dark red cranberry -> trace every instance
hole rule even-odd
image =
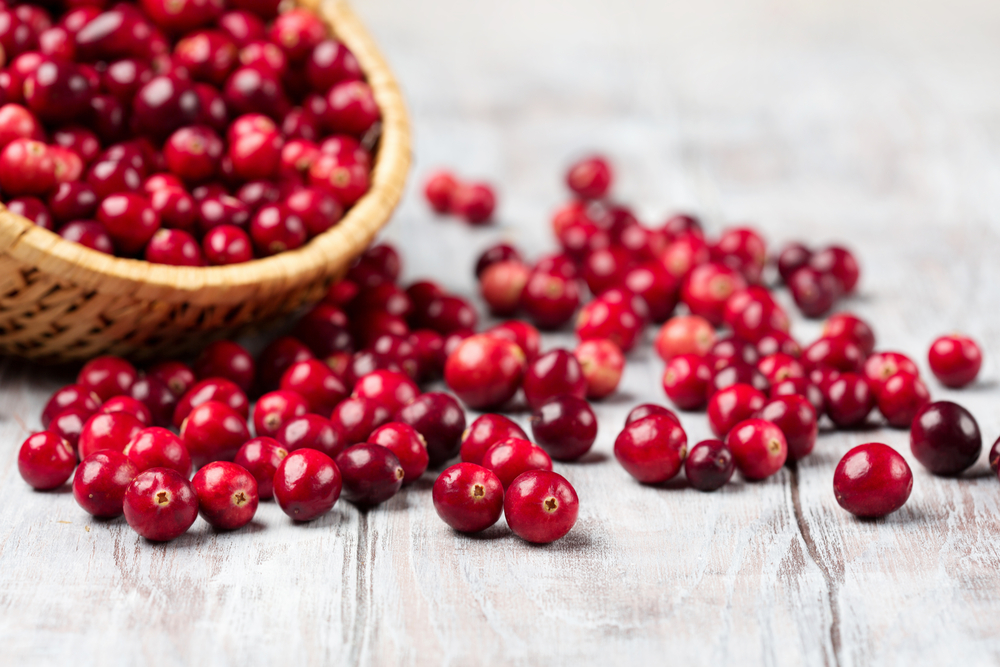
[[[740,272],[747,281],[752,284],[759,283],[767,259],[766,246],[764,240],[756,230],[746,227],[733,227],[723,231],[715,245],[711,249],[712,259]]]
[[[583,340],[598,338],[609,339],[621,348],[623,352],[628,352],[641,340],[645,325],[648,319],[648,313],[642,300],[628,291],[615,288],[606,291],[583,308],[577,317],[576,328],[577,337]]]
[[[87,388],[94,392],[102,402],[119,395],[126,395],[137,378],[137,372],[134,366],[123,358],[112,356],[104,356],[93,359],[84,365],[77,377],[77,384]]]
[[[557,349],[540,356],[528,366],[524,376],[523,387],[526,399],[531,409],[536,409],[553,397],[563,394],[575,396],[582,399],[586,396],[587,383],[579,363],[571,353],[565,350]]]
[[[813,254],[809,260],[809,267],[820,273],[830,275],[836,280],[840,294],[850,294],[855,290],[860,274],[860,269],[856,259],[851,252],[844,248],[837,246],[829,246]]]
[[[916,376],[909,373],[901,372],[892,376],[885,382],[877,396],[877,404],[880,411],[887,420],[890,426],[898,428],[910,428],[914,418],[921,408],[930,403],[930,394],[923,382]]]
[[[404,472],[402,483],[409,483],[419,478],[428,467],[429,459],[426,442],[423,437],[413,426],[399,422],[391,422],[380,427],[371,433],[367,440],[367,444],[381,446],[387,449],[395,455]]]
[[[232,461],[239,449],[250,437],[244,416],[226,404],[211,399],[193,408],[181,425],[180,434],[196,468],[211,462],[221,460]]]
[[[411,426],[424,438],[431,465],[438,466],[457,455],[462,445],[466,422],[464,413],[456,400],[446,393],[431,392],[419,396],[410,401],[396,413],[394,420]]]
[[[343,437],[345,442],[352,444],[366,441],[371,433],[377,428],[390,420],[391,415],[386,408],[372,398],[360,397],[351,397],[342,401],[333,409],[330,420]]]
[[[191,459],[185,444],[179,437],[167,429],[159,427],[151,427],[140,430],[128,443],[123,452],[136,467],[137,471],[141,472],[153,468],[167,468],[177,472],[187,479],[191,471]]]
[[[571,166],[566,175],[567,186],[578,196],[584,199],[601,199],[607,194],[612,182],[612,171],[606,159],[601,156],[591,156],[575,163]]]
[[[335,198],[318,189],[306,187],[293,193],[285,200],[285,205],[289,213],[301,219],[310,237],[320,234],[338,223],[343,215],[343,208]]]
[[[865,357],[873,353],[875,346],[875,337],[871,327],[864,321],[851,313],[843,312],[831,316],[824,322],[822,338],[847,338],[856,344],[861,350]]]
[[[687,438],[685,432],[677,422],[665,416],[653,414],[627,424],[615,441],[614,449],[615,457],[628,473],[642,483],[661,483],[673,478],[680,470],[686,455]]]
[[[306,63],[306,76],[313,90],[324,91],[328,90],[334,85],[343,81],[361,79],[363,75],[357,60],[349,49],[341,43],[332,39],[325,39],[317,44],[312,50]]]
[[[40,200],[34,197],[20,197],[8,201],[6,205],[8,210],[12,213],[26,218],[36,225],[45,229],[51,230],[54,228],[53,219],[53,214],[47,206]]]
[[[660,329],[654,342],[654,348],[661,359],[668,362],[676,356],[690,354],[700,357],[704,357],[710,354],[716,341],[716,335],[713,326],[705,318],[695,315],[688,316],[676,316],[667,321]],[[735,344],[732,348],[734,356],[737,352]]]
[[[938,475],[956,475],[973,465],[978,458],[982,447],[982,439],[978,425],[972,415],[960,405],[947,401],[939,401],[924,406],[913,419],[910,437],[911,450],[916,459],[932,473]]]
[[[407,403],[419,395],[420,391],[416,384],[408,377],[401,373],[384,370],[377,370],[358,379],[351,396],[371,398],[388,410],[389,414],[394,414]]]
[[[788,455],[787,443],[783,433],[777,425],[761,419],[748,419],[736,425],[729,433],[726,439],[726,444],[732,453],[736,467],[748,480],[759,480],[767,478],[777,472],[784,464]]]
[[[752,344],[733,336],[727,336],[716,340],[708,352],[708,359],[713,369],[719,369],[735,364],[754,365],[759,365],[760,358],[755,346]]]
[[[478,532],[492,526],[499,520],[504,508],[504,488],[495,474],[482,466],[468,462],[456,464],[444,471],[435,481],[432,493],[434,506],[441,519],[455,530],[462,532]]]
[[[204,81],[215,86],[221,86],[232,69],[237,64],[238,52],[236,44],[225,32],[214,30],[201,30],[187,35],[177,42],[174,49],[174,57],[179,65],[187,69],[191,77],[199,81]]]
[[[259,255],[268,256],[300,247],[307,241],[307,231],[301,218],[293,214],[283,205],[268,205],[261,208],[253,218],[249,230],[254,247]]]
[[[88,110],[91,96],[96,92],[79,66],[74,63],[57,59],[50,59],[42,62],[37,69],[25,78],[23,86],[25,100],[29,109],[36,114],[39,119],[46,123],[59,124],[74,120]]]
[[[131,58],[124,58],[109,63],[101,75],[101,86],[106,92],[114,97],[123,105],[130,105],[137,91],[153,78],[154,72],[150,65],[137,59]]]
[[[658,323],[666,321],[674,311],[678,301],[679,285],[677,279],[666,271],[662,264],[654,261],[646,261],[628,268],[622,279],[623,286],[644,300],[647,306],[651,320]]]
[[[831,274],[819,272],[808,265],[796,270],[787,281],[794,300],[799,309],[806,317],[815,318],[822,317],[831,309],[840,292],[840,286],[835,278]]]
[[[875,404],[875,398],[865,377],[856,373],[845,373],[829,384],[824,391],[827,413],[837,426],[843,428],[857,426],[864,423]]]
[[[75,408],[69,408],[57,414],[48,425],[48,430],[65,440],[70,446],[74,452],[74,457],[77,449],[78,441],[80,435],[86,422],[92,414],[90,411],[77,407]]]
[[[773,398],[756,413],[754,417],[773,423],[779,427],[785,437],[789,459],[796,460],[803,458],[811,452],[815,445],[818,431],[816,410],[808,400],[798,394]]]
[[[245,393],[240,387],[230,380],[219,377],[211,377],[200,381],[196,384],[178,401],[173,414],[173,420],[174,426],[179,428],[192,409],[208,401],[220,402],[235,410],[246,420],[249,415],[249,402]]]
[[[69,443],[58,434],[48,431],[42,431],[29,436],[20,447],[17,461],[20,475],[29,485],[38,490],[51,490],[61,486],[71,477],[77,461],[75,453]]]
[[[833,485],[838,504],[850,513],[863,518],[880,517],[895,511],[904,505],[912,490],[913,480],[911,470],[903,457],[892,448],[882,443],[867,443],[855,447],[848,451],[838,464],[835,471]]]
[[[172,419],[178,400],[166,383],[156,377],[146,377],[137,379],[130,389],[130,396],[144,404],[149,410],[152,416],[153,424],[160,426],[168,426],[172,423]]]
[[[247,262],[253,259],[253,250],[251,238],[245,231],[233,225],[223,224],[209,230],[204,236],[202,246],[207,262],[212,265],[226,265]]]
[[[478,320],[476,313],[470,304],[462,298],[453,296],[442,296],[431,301],[427,306],[420,319],[420,323],[423,328],[430,328],[444,335],[456,331],[466,329],[474,329]]]
[[[717,440],[704,440],[693,446],[684,462],[685,474],[690,484],[696,489],[708,492],[717,490],[726,484],[730,480],[735,469],[735,463],[731,452],[724,442]]]
[[[246,442],[237,453],[233,462],[252,474],[257,483],[257,490],[260,500],[273,498],[274,479],[277,469],[283,459],[288,455],[288,451],[281,446],[276,440],[268,437],[257,437]]]
[[[126,491],[138,472],[135,467],[124,454],[109,450],[105,450],[94,453],[83,459],[77,468],[73,481],[73,495],[77,502],[85,511],[99,518],[113,518],[121,515],[123,511],[123,502]]]
[[[159,229],[153,235],[146,246],[144,257],[147,262],[176,266],[205,266],[205,260],[202,254],[201,247],[192,235],[185,231],[177,229]]]
[[[602,399],[613,393],[619,384],[624,369],[625,357],[621,350],[613,341],[606,339],[594,339],[581,342],[573,354],[579,363],[587,385],[586,397],[590,399]]]
[[[279,465],[274,477],[274,496],[282,510],[295,521],[310,521],[323,515],[333,507],[340,495],[342,487],[341,474],[333,460],[324,453],[310,449],[301,449],[286,456]]]
[[[766,404],[766,397],[762,392],[747,384],[737,383],[718,391],[713,394],[708,403],[707,413],[710,426],[713,432],[717,437],[724,438],[736,424],[749,418]]]
[[[506,490],[519,475],[531,470],[552,470],[552,460],[544,450],[529,441],[516,438],[510,438],[492,445],[484,456],[482,466],[493,472],[501,482]]]
[[[756,345],[758,353],[762,357],[777,353],[783,353],[795,358],[799,358],[802,353],[802,349],[800,345],[789,333],[782,331],[771,331],[760,339]]]
[[[132,193],[119,193],[105,198],[98,207],[97,218],[112,239],[117,249],[126,254],[133,255],[142,250],[160,226],[159,216],[145,197]]]
[[[64,223],[74,220],[91,218],[96,212],[98,201],[96,193],[87,183],[79,182],[61,183],[49,199],[46,211],[51,212],[50,224],[53,217],[57,223]],[[44,228],[46,220],[42,210],[36,209],[33,216],[14,209],[14,201],[10,201],[7,206],[12,212],[24,215]]]
[[[861,348],[849,338],[841,337],[837,338],[822,338],[809,345],[803,352],[801,359],[804,368],[808,371],[820,366],[825,366],[837,369],[842,372],[860,373],[865,363],[865,356]]]
[[[580,303],[579,287],[575,279],[568,279],[562,276],[534,270],[530,276],[522,292],[521,305],[535,324],[541,329],[556,329],[567,323],[572,317]]]
[[[257,380],[259,387],[265,390],[271,390],[277,388],[283,374],[295,363],[315,358],[307,346],[297,339],[290,336],[284,336],[275,339],[262,351],[256,362],[257,374]]]
[[[973,382],[978,374],[982,364],[982,353],[978,345],[969,337],[959,334],[953,334],[940,337],[933,342],[928,353],[928,360],[932,371],[939,382],[948,387],[955,388],[961,388]]]
[[[233,114],[262,113],[274,119],[281,118],[290,106],[284,94],[281,84],[276,75],[265,69],[243,66],[234,71],[228,78],[223,88],[223,95],[227,106]]]
[[[147,371],[147,375],[156,378],[166,384],[173,394],[179,398],[185,394],[196,384],[197,380],[193,370],[187,365],[178,361],[164,361],[153,366]]]
[[[563,253],[576,263],[582,261],[591,253],[609,247],[611,243],[610,235],[588,218],[572,222],[564,227],[558,235],[558,239]]]
[[[481,409],[502,405],[512,398],[520,385],[525,372],[526,360],[523,351],[514,343],[508,340],[480,333],[465,339],[447,358],[444,373],[447,386],[470,408]]]
[[[327,91],[326,98],[328,106],[323,121],[334,133],[343,133],[358,136],[364,135],[381,117],[380,111],[375,101],[372,90],[367,83],[360,81],[345,81],[334,85]],[[473,195],[468,195],[463,192],[478,185],[464,186],[459,187],[455,194],[454,201],[455,212],[473,222],[486,220],[492,212],[492,200],[487,201],[483,200],[487,195],[478,191]],[[466,205],[472,216],[466,213],[466,208],[459,208],[467,201]],[[485,218],[481,216],[488,207],[488,212]],[[491,190],[488,195],[492,196]]]
[[[77,445],[80,457],[84,458],[95,452],[103,450],[112,450],[118,452],[123,452],[128,444],[145,426],[133,415],[122,412],[106,414],[97,413],[91,416],[85,423],[80,433]]]
[[[182,535],[194,522],[198,514],[198,499],[193,485],[183,476],[173,470],[162,468],[156,468],[138,474],[129,486],[123,498],[123,509],[127,523],[144,538],[156,541],[170,541]]]
[[[175,76],[162,75],[153,77],[137,91],[132,101],[132,121],[138,130],[155,137],[165,138],[178,128],[199,123],[202,112],[201,100],[194,88],[192,82]]]
[[[777,267],[780,275],[783,281],[788,282],[793,274],[799,269],[807,265],[813,253],[805,245],[795,242],[791,242],[784,247],[780,252],[777,259]]]
[[[634,262],[632,255],[623,248],[612,246],[612,247],[596,250],[588,254],[584,260],[582,270],[582,276],[593,294],[598,295],[610,288],[623,283],[625,275]]]
[[[199,379],[216,378],[224,378],[236,384],[243,392],[248,392],[254,383],[255,365],[253,358],[244,347],[232,341],[224,340],[214,342],[205,347],[195,362],[193,368],[196,375]]]
[[[307,402],[311,413],[325,415],[330,413],[335,406],[347,396],[348,392],[341,379],[336,376],[331,369],[322,362],[315,359],[298,362],[288,368],[283,375],[279,384],[280,389],[294,391],[300,394]]]
[[[237,46],[241,47],[254,40],[264,39],[265,33],[264,21],[256,14],[242,9],[236,9],[222,14],[216,22],[219,28],[230,37]]]
[[[161,224],[165,227],[173,229],[179,229],[190,233],[195,231],[198,214],[193,198],[182,187],[173,186],[155,190],[150,195],[150,204],[154,211],[160,216]]]
[[[351,158],[322,153],[314,160],[309,169],[308,178],[308,184],[330,194],[345,208],[352,206],[368,191],[370,182],[368,166]]]
[[[172,133],[166,143],[163,150],[168,169],[189,183],[196,183],[211,179],[216,175],[223,152],[223,142],[210,127],[195,125],[181,128]]]
[[[693,354],[680,354],[672,358],[668,363],[662,379],[664,391],[674,404],[683,410],[695,410],[704,407],[706,403],[709,384],[712,378],[712,373],[711,369],[703,357]]]
[[[213,462],[204,467],[194,476],[192,483],[198,498],[199,513],[213,527],[224,530],[235,530],[245,525],[251,521],[256,512],[259,500],[257,481],[251,473],[238,464],[227,462]]]
[[[656,415],[664,416],[680,425],[680,420],[674,412],[665,407],[655,404],[648,403],[642,404],[632,409],[627,416],[625,423],[626,426],[647,416]]]
[[[376,444],[360,443],[347,448],[336,457],[336,464],[341,473],[343,486],[343,497],[349,501],[361,505],[374,505],[384,502],[396,494],[402,486],[405,473],[397,457],[387,448]]]
[[[578,495],[566,479],[557,473],[541,470],[534,470],[524,473],[515,480],[506,491],[504,501],[504,514],[512,531],[526,541],[541,544],[553,542],[566,535],[572,528],[576,521],[579,509]]]
[[[868,380],[873,392],[877,396],[880,392],[885,382],[892,376],[900,372],[905,372],[919,377],[919,371],[916,365],[910,358],[903,354],[895,352],[880,352],[871,355],[865,360],[863,370],[865,376]]]
[[[574,461],[586,454],[592,447],[597,435],[597,418],[587,401],[573,395],[560,395],[554,397],[535,409],[530,419],[532,433],[536,441],[555,459],[561,461]]]

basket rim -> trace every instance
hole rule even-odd
[[[343,264],[366,247],[385,223],[401,197],[411,159],[409,123],[399,86],[373,39],[345,0],[298,0],[297,5],[316,11],[327,23],[335,37],[346,45],[356,56],[382,114],[382,131],[372,170],[370,188],[335,226],[315,237],[300,248],[240,264],[208,267],[179,267],[108,255],[63,238],[8,210],[0,202],[0,247],[13,258],[96,292],[131,293],[140,298],[176,303],[192,301],[192,294],[206,288],[252,288],[262,293],[279,293],[290,285],[329,274],[329,267]],[[246,289],[229,290],[238,302],[247,298]],[[225,303],[217,289],[213,289],[215,303]]]

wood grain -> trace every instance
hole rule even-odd
[[[119,521],[97,522],[78,509],[67,493],[32,493],[16,475],[16,448],[36,422],[45,396],[72,375],[3,361],[0,370],[0,663],[137,664],[511,664],[984,665],[1000,662],[998,483],[984,460],[960,479],[934,479],[911,459],[906,433],[882,429],[823,435],[812,457],[762,483],[735,482],[716,494],[701,494],[679,481],[657,488],[639,486],[612,460],[612,442],[631,405],[662,400],[659,362],[646,345],[631,355],[620,392],[599,406],[600,432],[594,452],[578,465],[556,464],[579,490],[580,522],[565,540],[546,547],[526,546],[500,525],[479,536],[455,536],[433,514],[429,475],[378,509],[361,512],[345,502],[309,526],[293,526],[273,503],[264,503],[250,528],[218,535],[199,520],[190,533],[168,546],[146,543]],[[612,154],[620,177],[616,192],[651,223],[680,208],[703,213],[712,228],[750,220],[775,244],[793,238],[848,241],[865,266],[861,294],[844,305],[872,320],[882,346],[912,354],[926,373],[925,350],[935,335],[958,328],[983,341],[988,354],[981,381],[957,393],[930,382],[934,397],[958,399],[976,415],[988,446],[1000,430],[998,399],[1000,203],[999,5],[984,1],[751,0],[743,3],[585,0],[510,0],[503,2],[358,0],[357,7],[397,72],[413,114],[417,177],[386,236],[406,250],[407,277],[430,276],[472,296],[471,268],[477,250],[505,237],[536,255],[553,248],[547,218],[564,197],[560,180],[566,161],[591,148]],[[852,445],[878,439],[900,450],[915,469],[914,493],[904,509],[881,521],[857,521],[838,508],[830,488],[834,465]],[[501,184],[501,224],[476,230],[431,216],[417,194],[422,174],[440,164]],[[692,443],[710,435],[702,414],[682,416]],[[793,332],[806,342],[818,335],[818,324],[796,320]],[[546,346],[572,344],[566,333],[546,336]]]

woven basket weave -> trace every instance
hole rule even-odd
[[[48,362],[79,360],[107,353],[140,359],[179,354],[319,300],[330,284],[344,275],[352,262],[369,244],[388,219],[401,196],[410,162],[410,136],[407,116],[397,83],[371,37],[344,0],[300,0],[300,4],[320,13],[329,24],[335,36],[354,52],[382,112],[382,130],[371,176],[371,189],[353,206],[340,223],[299,249],[238,265],[201,268],[175,267],[110,256],[65,240],[0,206],[0,352]]]

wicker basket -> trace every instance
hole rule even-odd
[[[110,256],[63,239],[0,206],[0,352],[48,362],[79,360],[106,353],[141,359],[178,354],[319,300],[330,284],[344,275],[353,259],[365,249],[388,219],[401,196],[410,161],[410,140],[407,116],[398,86],[371,37],[343,0],[303,0],[299,3],[323,14],[335,35],[356,54],[382,113],[382,130],[369,189],[338,224],[299,249],[239,265],[201,268],[175,267]]]

